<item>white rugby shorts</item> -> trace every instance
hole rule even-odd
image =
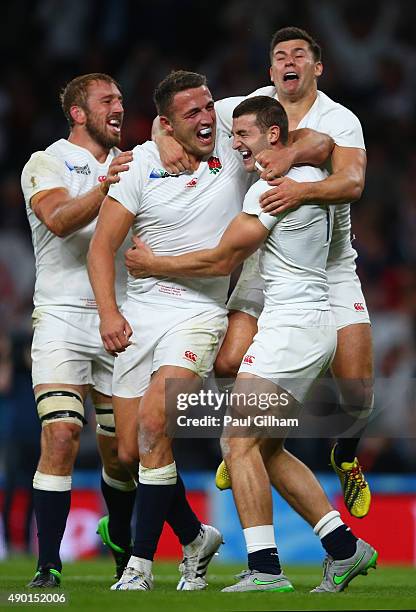
[[[47,311],[37,307],[33,314],[33,321],[34,333],[32,345],[32,376],[33,386],[41,384],[50,384],[91,385],[99,392],[105,395],[111,396],[111,389],[114,358],[106,352],[103,346],[99,331],[99,317],[96,311],[78,313],[51,309]]]
[[[208,377],[227,329],[228,322],[226,308],[215,307],[208,308],[202,304],[197,308],[179,308],[166,305],[157,305],[128,300],[122,307],[122,315],[126,318],[134,332],[130,339],[132,343],[124,353],[119,354],[115,360],[112,393],[119,397],[130,398],[141,397],[149,385],[152,374],[165,365],[178,366],[191,370],[202,378]]]
[[[287,312],[275,309],[269,309],[263,311],[258,321],[258,330],[240,365],[239,373],[247,372],[273,382],[288,392],[300,403],[304,401],[315,380],[324,374],[330,365],[336,350],[337,336],[336,329],[331,311],[303,311],[299,310]]]
[[[332,262],[328,260],[327,269],[329,292],[329,300],[337,330],[350,325],[361,323],[370,323],[370,320],[360,281],[356,272],[355,259],[355,250],[342,259],[338,259]],[[227,304],[227,309],[246,313],[258,319],[264,307],[264,296],[263,291],[264,283],[259,271],[259,251],[255,251],[245,262],[240,276]]]

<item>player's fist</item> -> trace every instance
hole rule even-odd
[[[128,322],[121,314],[118,310],[117,311],[100,314],[100,332],[104,347],[106,351],[115,357],[119,353],[124,352],[131,343],[129,340],[133,332]]]
[[[132,237],[133,246],[125,252],[125,264],[130,274],[136,278],[144,278],[152,274],[152,264],[154,261],[155,257],[151,248],[146,243],[142,241],[136,236]]]

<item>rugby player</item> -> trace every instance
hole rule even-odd
[[[198,277],[226,276],[247,257],[262,245],[260,271],[265,284],[265,305],[259,320],[259,329],[241,364],[233,392],[238,396],[247,391],[247,382],[251,391],[260,394],[285,391],[290,400],[290,408],[286,413],[294,412],[304,400],[314,380],[328,368],[335,352],[337,333],[330,306],[326,267],[331,240],[333,209],[316,202],[276,216],[263,212],[259,203],[260,195],[268,189],[267,181],[259,180],[250,188],[245,197],[242,212],[231,222],[216,248],[200,250],[177,256],[156,256],[148,245],[136,240],[136,276]],[[280,455],[286,455],[286,469],[280,472],[280,488],[284,488],[291,503],[313,527],[327,553],[323,581],[312,592],[338,592],[343,590],[355,576],[375,567],[378,555],[374,548],[354,535],[331,506],[320,486],[308,468],[283,450],[284,438],[266,439],[248,428],[244,437],[229,436],[223,439],[223,453],[232,477],[234,497],[244,532],[248,555],[248,571],[241,574],[238,584],[225,588],[225,592],[264,590],[284,592],[294,589],[282,571],[274,537],[270,483],[266,465]],[[278,153],[284,148],[288,133],[288,118],[281,104],[269,96],[250,97],[238,105],[233,112],[233,147],[241,153],[246,170],[255,172],[255,155],[267,148]],[[304,166],[291,169],[287,175],[292,181],[314,183],[326,175],[319,169]]]
[[[277,214],[306,203],[317,201],[336,205],[334,225],[327,266],[331,308],[335,317],[338,333],[337,350],[331,368],[346,410],[358,419],[353,437],[340,438],[331,451],[331,463],[341,482],[346,507],[353,516],[361,518],[367,515],[371,501],[371,492],[356,456],[359,439],[373,405],[373,365],[370,321],[355,264],[357,254],[351,243],[350,203],[360,197],[364,186],[366,160],[365,147],[360,122],[352,112],[317,89],[317,81],[323,70],[320,47],[308,33],[296,27],[288,27],[277,31],[271,41],[270,54],[271,62],[270,75],[274,86],[258,89],[252,95],[269,95],[279,100],[288,114],[290,130],[308,127],[330,135],[335,142],[326,178],[317,182],[297,182],[284,175],[293,163],[290,150],[277,156],[270,151],[258,154],[258,161],[266,169],[261,178],[269,180],[279,176],[274,189],[261,196],[265,212],[271,212],[271,205]],[[245,261],[242,273],[228,304],[230,310],[228,330],[215,364],[216,373],[220,380],[235,377],[243,357],[257,330],[257,321],[263,306],[262,282],[258,270],[258,254]],[[186,169],[188,161],[176,143],[163,136],[158,139],[164,166],[174,170],[179,164]],[[243,98],[235,97],[216,102],[219,127],[230,135],[233,109]],[[223,462],[217,472],[216,483],[221,490],[230,487],[231,483]],[[278,488],[279,468],[277,464],[270,474],[272,481]]]
[[[62,564],[59,551],[70,507],[72,470],[79,446],[80,432],[85,423],[84,402],[89,391],[96,411],[98,445],[103,465],[101,487],[110,515],[101,519],[99,530],[115,556],[118,576],[122,573],[129,555],[131,538],[130,523],[135,496],[135,482],[117,458],[117,444],[111,400],[111,386],[113,358],[103,349],[99,333],[99,319],[86,268],[86,255],[99,210],[110,185],[119,182],[119,174],[127,170],[132,154],[118,149],[123,118],[123,101],[118,84],[107,74],[93,73],[77,77],[67,84],[61,95],[61,104],[70,129],[69,138],[56,141],[45,150],[34,153],[23,169],[22,182],[36,259],[36,282],[34,298],[32,360],[32,376],[39,417],[42,424],[40,460],[33,480],[34,504],[38,533],[39,557],[35,576],[28,587],[55,587],[60,585]],[[125,274],[119,264],[117,280],[120,299],[125,285]]]
[[[179,537],[185,551],[179,590],[196,590],[206,587],[205,574],[209,560],[221,544],[221,534],[211,526],[204,526],[187,510],[185,492],[176,468],[170,441],[165,434],[165,380],[173,378],[195,381],[206,376],[211,369],[227,325],[225,303],[229,279],[186,281],[169,278],[138,280],[129,277],[128,298],[120,314],[114,295],[114,256],[132,224],[134,233],[146,238],[159,253],[180,253],[203,246],[215,246],[228,223],[240,210],[249,180],[239,157],[231,148],[228,136],[216,140],[216,121],[213,100],[202,75],[180,71],[168,76],[155,91],[155,101],[164,128],[181,142],[191,160],[193,171],[187,175],[171,175],[163,169],[156,145],[152,141],[136,147],[130,169],[104,203],[90,250],[89,269],[101,319],[101,332],[105,348],[112,353],[123,352],[116,359],[113,388],[118,438],[124,449],[129,448],[132,463],[137,453],[137,425],[140,420],[139,512],[133,554],[122,580],[113,588],[146,590],[153,587],[152,562],[164,521],[171,515],[188,527],[188,533]],[[327,137],[318,135],[318,151],[310,154],[326,157],[333,144]],[[302,144],[297,150],[298,155],[305,152]]]

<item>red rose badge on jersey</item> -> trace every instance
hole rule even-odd
[[[222,169],[222,165],[218,157],[211,156],[207,161],[209,169],[210,169],[210,173],[215,174],[220,173],[218,172]]]

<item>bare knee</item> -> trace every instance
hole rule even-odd
[[[117,465],[115,462],[112,464],[116,470],[116,465],[119,466],[119,469],[123,469],[131,475],[136,476],[138,471],[139,459],[138,452],[131,448],[125,447],[120,445],[118,449],[117,460]],[[107,466],[105,469],[107,470]]]
[[[140,417],[139,438],[140,454],[149,454],[160,445],[161,441],[166,438],[165,426],[166,426],[164,415],[160,414],[152,414],[150,412],[143,413]]]
[[[42,449],[41,458],[52,464],[55,469],[59,471],[72,468],[78,449],[81,428],[73,423],[61,422],[63,423],[53,423],[44,427],[42,433]]]
[[[105,473],[112,478],[122,480],[128,480],[130,477],[130,471],[120,460],[118,450],[118,442],[116,436],[108,436],[98,435],[97,437],[101,458]]]
[[[237,353],[234,351],[220,351],[216,359],[214,366],[215,373],[218,378],[236,378],[241,362],[242,358],[244,354]]]

